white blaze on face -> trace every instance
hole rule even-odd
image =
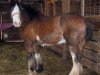
[[[11,13],[11,14],[13,21],[13,25],[16,27],[20,27],[21,23],[20,16],[20,11],[18,6],[17,3],[14,7],[14,8]]]

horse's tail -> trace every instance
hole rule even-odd
[[[93,22],[91,20],[87,19],[85,19],[86,31],[86,41],[92,40],[93,34]]]

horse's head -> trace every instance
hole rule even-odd
[[[21,16],[20,7],[20,3],[16,2],[14,3],[12,3],[11,6],[11,15],[14,27],[15,26],[16,27],[20,27],[21,25]]]
[[[24,22],[28,22],[32,20],[33,18],[37,18],[42,15],[42,13],[36,9],[33,9],[31,6],[23,4],[23,3],[12,1],[14,0],[10,0],[13,2],[10,2],[11,6],[11,16],[13,21],[13,25],[16,27],[20,27],[23,21]]]

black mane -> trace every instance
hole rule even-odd
[[[20,9],[27,13],[27,14],[30,18],[30,20],[34,18],[37,18],[42,15],[42,13],[36,9],[31,7],[32,6],[26,5],[21,3],[20,5],[21,5]]]

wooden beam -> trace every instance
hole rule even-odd
[[[100,74],[100,63],[96,63],[86,58],[84,58],[83,61],[83,65],[88,68],[92,70],[93,70],[98,73],[98,75]]]
[[[94,52],[90,50],[84,49],[84,57],[90,59],[90,60],[95,62],[100,63],[100,53]]]
[[[1,30],[0,33],[1,35],[0,39],[4,38],[3,37],[3,34]],[[2,22],[2,18],[3,20],[2,16],[2,12],[1,15],[1,24]]]
[[[62,12],[65,13],[70,13],[70,0],[63,0],[62,3]]]
[[[96,41],[100,42],[100,31],[94,31],[93,34],[93,40],[97,40]],[[96,27],[95,25],[94,27]]]
[[[99,53],[100,53],[100,42],[98,42],[88,41],[86,45],[85,44],[85,48],[96,52]]]
[[[46,6],[45,4],[46,10],[46,15],[49,15],[49,3],[50,2],[46,1]]]
[[[85,8],[84,9],[85,4],[85,0],[81,0],[81,15],[84,16],[84,12]]]
[[[100,22],[100,15],[93,15],[89,16],[83,16],[90,19],[91,21],[96,22]]]

